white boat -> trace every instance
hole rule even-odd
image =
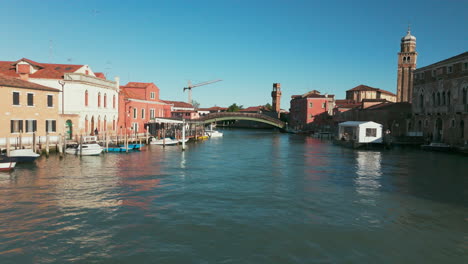
[[[11,150],[9,156],[11,158],[16,162],[32,162],[40,156],[40,155],[36,153],[31,149],[18,149],[14,150]]]
[[[185,141],[181,139],[178,140],[179,143],[185,143],[189,141],[189,138],[186,138]]]
[[[170,138],[157,139],[153,138],[150,143],[150,144],[159,145],[177,145],[179,142],[179,140]]]
[[[71,147],[67,147],[65,151],[65,153],[70,154],[80,155],[80,151],[82,156],[100,155],[103,150],[103,149],[99,144],[93,143],[86,143],[88,144],[83,144],[80,146],[79,144]]]
[[[223,136],[223,133],[215,130],[206,130],[205,132],[207,133],[210,138],[221,137]]]
[[[8,171],[13,170],[16,164],[16,163],[12,158],[2,155],[0,155],[0,171]]]

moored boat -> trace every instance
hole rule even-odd
[[[210,138],[222,137],[223,135],[223,133],[216,130],[206,130],[205,132],[207,133]]]
[[[425,145],[421,145],[421,149],[424,150],[431,151],[448,152],[452,151],[455,149],[452,147],[444,143],[440,143],[432,142],[432,143]]]
[[[69,147],[66,148],[65,153],[86,156],[99,155],[102,153],[103,149],[99,144],[93,143],[86,144],[76,145]]]
[[[17,149],[15,150],[10,150],[10,152],[9,157],[13,159],[16,162],[32,162],[40,156],[40,155],[36,153],[31,149]]]
[[[179,140],[170,138],[157,139],[153,138],[150,143],[150,144],[159,145],[177,145],[179,142]]]
[[[11,158],[4,155],[0,155],[0,171],[9,171],[13,170],[16,164],[16,162]]]

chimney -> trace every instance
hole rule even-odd
[[[120,83],[120,79],[117,75],[116,77],[114,77],[116,84],[116,90],[119,91],[120,87],[119,81]]]
[[[28,81],[30,72],[31,71],[30,67],[32,67],[28,64],[17,64],[17,72],[19,75],[21,80],[23,80]]]

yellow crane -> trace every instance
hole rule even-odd
[[[221,81],[223,81],[219,79],[217,80],[213,80],[200,83],[192,85],[191,81],[189,79],[188,84],[188,86],[183,88],[183,91],[188,90],[188,103],[192,104],[192,88],[209,84]]]

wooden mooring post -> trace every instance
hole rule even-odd
[[[49,133],[47,133],[46,136],[46,155],[48,158],[49,154],[49,149],[50,151],[49,147],[50,141]]]
[[[8,137],[6,137],[6,152],[7,156],[10,156],[10,138]]]
[[[57,149],[59,153],[60,158],[63,158],[63,146],[62,148],[63,144],[63,139],[61,134],[59,134],[58,143]]]

